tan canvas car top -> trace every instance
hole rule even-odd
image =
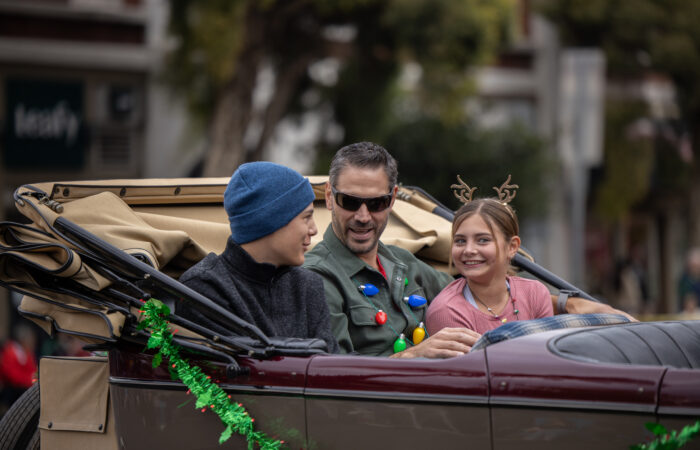
[[[227,178],[204,178],[206,179],[111,180],[96,182],[41,184],[35,186],[53,194],[51,198],[63,207],[60,214],[43,204],[18,205],[19,210],[46,231],[50,232],[50,227],[57,217],[61,216],[79,225],[97,236],[130,253],[146,254],[156,267],[163,269],[175,259],[182,259],[176,266],[188,266],[197,261],[210,251],[221,252],[230,233],[226,214],[222,206]],[[401,189],[382,239],[383,242],[403,247],[438,265],[444,265],[448,260],[450,240],[450,222],[430,212],[436,205],[418,193],[405,189]],[[323,231],[330,222],[330,212],[325,208],[323,187],[326,177],[310,177],[316,194],[315,220],[321,232],[312,239],[312,245],[320,241]]]
[[[57,232],[56,221],[59,217],[76,224],[103,240],[124,251],[140,258],[161,271],[175,278],[210,252],[222,253],[230,232],[227,216],[222,205],[228,178],[198,179],[116,180],[39,184],[18,189],[16,195],[18,210],[33,221],[32,227],[8,226],[0,230],[0,279],[21,281],[27,294],[20,308],[23,314],[38,323],[47,331],[55,330],[79,333],[88,342],[113,339],[119,336],[124,322],[123,314],[74,297],[51,292],[39,287],[26,272],[17,270],[17,261],[60,277],[68,277],[89,289],[99,291],[108,286],[110,282],[82,259],[73,243]],[[384,243],[397,245],[415,253],[438,268],[446,269],[450,243],[450,222],[429,212],[436,206],[420,194],[406,189],[401,189],[382,239]],[[321,240],[323,232],[330,222],[330,212],[325,208],[324,193],[325,177],[310,177],[316,194],[314,218],[320,231],[312,240],[312,246]]]

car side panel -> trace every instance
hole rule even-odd
[[[217,415],[208,409],[204,413],[194,407],[194,396],[186,394],[184,389],[174,383],[168,386],[143,383],[136,385],[111,384],[110,393],[118,420],[116,427],[120,449],[138,449],[151,450],[161,448],[186,449],[248,449],[246,438],[235,433],[222,445],[218,444],[219,436],[225,427]],[[232,395],[232,401],[242,403],[246,409],[256,420],[256,430],[266,432],[268,436],[282,438],[294,448],[303,448],[305,444],[304,400],[301,395],[295,396],[276,392],[256,393],[247,393],[243,390],[235,388],[226,388],[227,392]]]
[[[447,404],[433,404],[425,402],[413,402],[382,401],[377,399],[370,401],[360,401],[352,399],[338,399],[321,398],[308,400],[309,448],[324,449],[370,449],[409,448],[462,449],[466,448],[485,449],[490,448],[488,410],[486,406],[478,406]]]
[[[700,419],[700,382],[700,369],[685,369],[669,368],[664,377],[660,391],[660,399],[658,411],[659,421],[669,431],[673,430],[680,431],[683,427],[693,424]],[[682,448],[689,450],[694,449],[700,449],[700,439],[696,437]]]
[[[685,369],[669,368],[664,377],[660,391],[660,397],[658,414],[662,416],[684,416],[700,418],[700,370],[696,369]]]
[[[644,427],[647,422],[656,422],[653,414],[624,413],[608,411],[593,411],[549,408],[541,406],[530,406],[510,407],[501,405],[492,407],[492,417],[494,429],[494,450],[511,450],[529,448],[536,448],[540,450],[549,450],[562,449],[579,450],[628,449],[631,445],[645,442],[653,435]]]
[[[188,449],[248,448],[245,438],[235,433],[224,445],[218,445],[219,436],[225,427],[218,416],[206,408],[204,412],[195,408],[195,397],[186,393],[188,388],[179,382],[172,381],[167,370],[162,366],[154,370],[151,365],[152,357],[146,354],[115,351],[110,351],[110,397],[114,407],[116,427],[120,448],[129,449],[179,448]],[[230,395],[233,402],[240,402],[255,420],[255,430],[267,433],[269,437],[283,440],[293,448],[306,448],[305,400],[303,396],[306,368],[311,358],[276,357],[265,360],[241,357],[237,359],[239,365],[249,369],[249,374],[228,378],[225,373],[225,364],[206,361],[200,362],[200,367]]]
[[[357,449],[418,448],[460,449],[467,448],[490,448],[490,433],[485,364],[482,355],[466,355],[448,360],[395,359],[376,357],[314,357],[309,367],[306,395],[309,448]]]
[[[585,362],[564,358],[550,353],[547,348],[547,340],[559,332],[550,332],[520,338],[486,347],[489,372],[494,450],[507,450],[524,448],[522,444],[543,449],[590,449],[627,448],[631,445],[643,442],[652,435],[645,427],[645,423],[654,422],[660,384],[666,367]]]

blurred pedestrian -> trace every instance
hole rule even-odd
[[[7,340],[0,351],[0,384],[2,388],[0,392],[0,412],[4,413],[24,391],[32,385],[37,378],[36,347],[37,339],[33,329],[25,324],[18,324],[13,331],[13,337]]]
[[[640,245],[635,245],[630,250],[628,258],[618,264],[616,270],[616,295],[617,307],[634,315],[637,314],[649,313],[650,308],[647,277],[645,251],[644,247]]]
[[[694,247],[689,250],[686,257],[684,270],[679,280],[678,292],[680,304],[684,313],[689,312],[696,312],[700,303],[700,247]]]

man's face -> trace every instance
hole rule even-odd
[[[360,256],[376,251],[379,239],[387,224],[389,215],[395,199],[396,187],[390,193],[389,186],[389,180],[383,168],[363,168],[348,166],[342,170],[337,178],[335,187],[327,183],[325,195],[327,208],[332,212],[332,226],[336,235],[353,253]],[[368,209],[368,205],[364,203],[355,211],[351,211],[340,206],[336,200],[333,188],[336,192],[366,199],[384,196],[391,193],[392,197],[389,207],[381,211],[373,212]]]
[[[313,218],[313,203],[311,203],[299,214],[285,226],[277,230],[264,239],[269,239],[270,262],[278,266],[299,266],[303,264],[304,260],[304,253],[309,249],[311,242],[311,237],[317,234],[317,228]]]

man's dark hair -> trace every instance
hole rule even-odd
[[[397,184],[398,172],[396,160],[390,155],[388,151],[381,146],[377,144],[369,142],[359,142],[342,147],[335,155],[331,163],[329,173],[329,182],[334,188],[341,172],[345,167],[350,166],[361,168],[372,168],[383,167],[388,178],[390,191]]]

